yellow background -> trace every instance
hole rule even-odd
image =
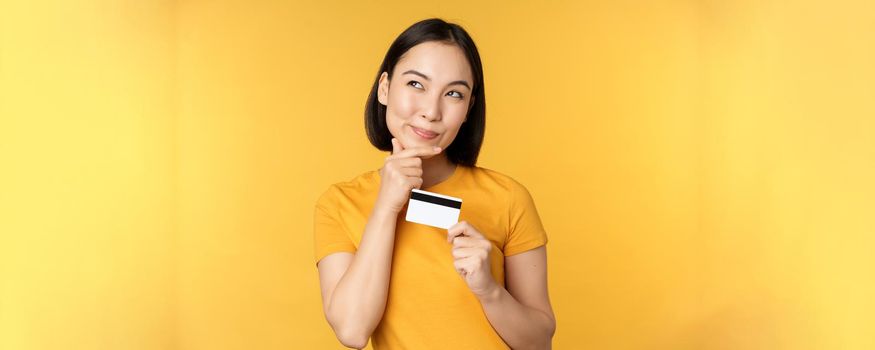
[[[488,97],[488,130],[479,165],[509,174],[530,188],[548,232],[550,291],[558,322],[555,349],[874,349],[875,343],[875,3],[868,1],[728,1],[430,2],[144,1],[1,1],[0,6],[0,349],[291,349],[340,348],[322,315],[312,248],[311,216],[315,199],[328,185],[379,167],[384,156],[367,143],[361,120],[365,98],[389,42],[414,21],[436,15],[464,25],[478,43],[484,63]]]

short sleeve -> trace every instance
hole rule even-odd
[[[503,250],[505,256],[509,256],[524,252],[547,244],[547,236],[536,208],[533,200],[528,190],[522,185],[514,181],[511,187],[510,193],[509,226],[509,233]]]
[[[320,197],[315,206],[314,213],[314,236],[315,262],[318,263],[321,259],[330,254],[338,252],[355,252],[356,248],[347,231],[341,223],[337,203],[337,196],[340,193],[333,186]]]

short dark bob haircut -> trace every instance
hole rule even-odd
[[[415,23],[400,34],[390,46],[379,69],[366,103],[365,116],[365,127],[369,141],[378,149],[384,151],[392,151],[391,140],[392,136],[386,124],[386,107],[378,102],[379,79],[383,72],[387,72],[390,82],[395,67],[402,55],[415,46],[421,43],[435,41],[454,44],[463,50],[470,66],[474,77],[472,96],[473,102],[468,111],[466,118],[454,140],[445,150],[448,160],[457,165],[475,166],[483,142],[485,131],[485,96],[482,63],[477,48],[471,37],[461,26],[436,18],[432,18]]]

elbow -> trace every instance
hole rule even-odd
[[[516,349],[537,350],[552,349],[552,339],[555,333],[556,324],[554,319],[545,314],[543,318],[544,322],[533,329],[538,329],[537,334],[534,333],[521,343],[517,344],[507,344],[512,345],[511,348]]]
[[[547,337],[549,342],[551,342],[556,330],[556,322],[554,317],[548,317],[547,330]]]
[[[346,328],[344,329],[336,329],[335,332],[336,335],[341,344],[349,348],[362,349],[366,346],[368,342],[369,336],[363,332],[358,331],[353,329]]]
[[[361,349],[367,346],[370,337],[379,319],[376,320],[364,318],[359,314],[350,314],[349,312],[341,313],[333,309],[329,308],[326,312],[327,320],[335,334],[336,338],[345,346],[349,348]]]
[[[354,322],[332,322],[329,318],[329,323],[336,337],[343,346],[350,348],[361,349],[367,346],[370,335],[366,328],[360,326],[360,323]]]
[[[535,349],[552,349],[552,339],[555,333],[556,329],[556,322],[554,316],[545,313],[545,321],[543,324],[543,333],[540,344],[535,344],[530,348]]]

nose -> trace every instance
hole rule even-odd
[[[430,122],[441,119],[439,97],[437,98],[426,98],[422,107],[421,117],[422,117]]]

